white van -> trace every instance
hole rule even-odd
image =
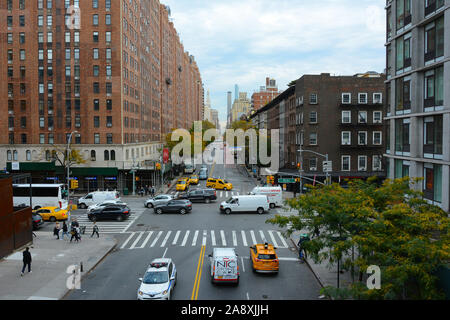
[[[258,214],[262,214],[270,209],[270,206],[268,197],[264,195],[246,195],[244,196],[233,196],[220,204],[220,211],[229,214],[233,212],[257,212]]]
[[[120,200],[119,193],[116,191],[97,191],[89,193],[85,196],[78,199],[78,207],[82,209],[85,209],[92,205],[102,203],[107,200]]]
[[[282,190],[281,186],[274,186],[272,187],[255,187],[250,193],[250,195],[264,195],[268,196],[270,205],[270,208],[274,208],[277,206],[282,206],[283,202],[282,194]]]
[[[210,259],[211,271],[211,283],[234,283],[237,285],[239,282],[239,269],[237,255],[234,248],[214,248],[213,253],[209,255]]]

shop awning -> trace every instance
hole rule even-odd
[[[90,167],[88,168],[72,168],[70,169],[71,173],[71,176],[118,176],[118,169],[116,168],[98,168]]]

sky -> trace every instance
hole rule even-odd
[[[238,84],[240,92],[247,92],[249,97],[263,85],[267,76],[277,80],[278,87],[282,92],[287,88],[287,84],[305,74],[329,73],[333,75],[351,75],[368,71],[385,72],[385,0],[209,0],[161,0],[162,4],[170,6],[172,19],[186,50],[194,56],[200,70],[205,91],[210,90],[212,107],[218,110],[221,123],[226,121],[227,107],[227,92],[232,91],[234,100],[234,85]]]

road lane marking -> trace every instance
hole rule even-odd
[[[172,244],[174,247],[176,244],[178,239],[181,232],[182,231],[177,231],[177,232],[173,241]]]
[[[250,232],[252,239],[254,245],[258,244],[257,243],[254,232],[252,229]]]
[[[242,266],[243,270],[244,273],[245,271],[245,267],[243,257],[241,257]]]
[[[280,258],[279,256],[278,260],[283,261],[299,261],[299,259],[297,258]]]
[[[267,240],[262,230],[260,230],[260,235],[263,243],[267,242]]]
[[[250,300],[248,291],[247,294],[246,292],[247,300]]]
[[[216,242],[214,230],[211,230],[211,236],[212,246],[216,246]]]
[[[123,244],[121,247],[122,250],[134,236],[135,234],[135,232],[132,232],[125,242]]]
[[[194,234],[193,240],[192,242],[192,246],[195,246],[196,244],[199,232],[197,229]]]
[[[276,246],[277,248],[279,247],[272,233],[274,232],[270,230],[271,231],[268,231],[270,237],[275,248]]]
[[[144,241],[140,248],[144,248],[146,245],[150,238],[153,233],[153,231],[150,231],[148,235]]]
[[[200,282],[202,270],[203,263],[204,259],[204,255],[206,247],[202,245],[201,249],[198,262],[196,276],[195,275],[194,285],[191,297],[191,300],[197,300]]]
[[[187,239],[189,235],[190,231],[188,229],[183,240],[181,246],[184,247],[187,241]]]
[[[246,238],[245,231],[243,230],[241,230],[242,237],[244,246],[248,247],[246,246],[248,246]]]
[[[224,246],[228,245],[226,243],[225,234],[223,230],[220,231],[222,241],[222,245]]]
[[[288,248],[288,246],[285,240],[284,239],[284,238],[281,233],[281,232],[278,231],[277,233],[283,244],[284,248]]]
[[[233,245],[236,246],[237,246],[237,238],[236,233],[233,229],[232,233]]]
[[[206,246],[207,238],[207,232],[205,229],[203,232],[203,236],[202,245],[205,246]]]
[[[151,247],[154,247],[155,243],[156,244],[163,232],[164,231],[160,231],[154,240],[151,245]]]
[[[135,248],[137,243],[138,243],[142,236],[143,236],[144,232],[139,232],[139,235],[138,236],[131,246],[130,249],[134,249]]]
[[[170,236],[172,232],[173,231],[168,231],[168,232],[162,243],[160,247],[164,247]]]
[[[163,258],[164,258],[168,250],[168,248],[166,248],[162,257]]]

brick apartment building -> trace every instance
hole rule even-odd
[[[48,0],[25,1],[4,0],[0,4],[0,45],[0,132],[0,169],[11,169],[11,162],[19,162],[21,171],[32,172],[35,183],[49,176],[57,176],[59,183],[65,183],[64,175],[52,163],[47,151],[54,145],[66,145],[73,131],[72,148],[78,149],[87,161],[84,168],[74,168],[73,175],[79,176],[81,188],[102,188],[106,186],[105,176],[110,180],[108,186],[121,188],[132,183],[126,175],[132,166],[139,167],[144,180],[154,176],[154,161],[159,159],[161,146],[166,134],[176,127],[189,128],[195,120],[200,120],[203,112],[203,88],[200,72],[193,56],[186,52],[170,19],[170,9],[156,0],[143,1],[79,0],[52,1]]]
[[[260,109],[280,94],[275,79],[270,79],[268,76],[266,79],[266,84],[265,86],[261,86],[258,92],[254,92],[251,97],[252,109],[256,111]]]
[[[333,171],[331,175],[334,182],[346,178],[365,178],[376,175],[381,177],[385,176],[382,158],[384,147],[383,135],[384,127],[382,119],[384,104],[384,75],[375,73],[368,73],[352,76],[330,76],[330,74],[312,75],[304,75],[272,101],[253,115],[252,120],[259,128],[274,129],[280,129],[280,171],[286,176],[298,174],[297,163],[302,163],[303,176],[323,181],[325,177],[322,165],[324,158],[309,152],[306,150],[329,156],[329,160],[333,162]],[[300,154],[300,146],[305,151]]]

